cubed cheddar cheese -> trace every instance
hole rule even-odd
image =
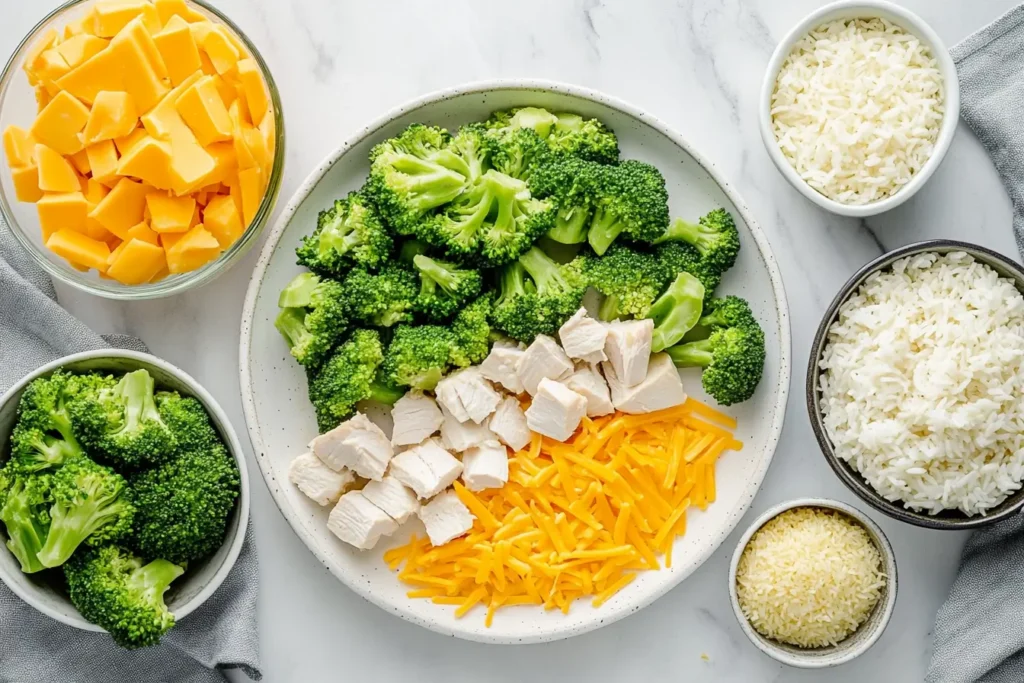
[[[226,248],[235,242],[244,231],[242,218],[233,199],[228,195],[217,195],[210,198],[203,212],[203,224],[208,231],[215,236],[222,247]]]
[[[121,30],[133,20],[140,16],[145,6],[151,4],[146,0],[106,0],[96,4],[94,8],[94,29],[95,35],[108,38],[116,36]]]
[[[262,173],[260,168],[254,167],[239,171],[238,175],[242,201],[243,221],[246,226],[250,224],[255,217],[262,195]]]
[[[200,267],[218,256],[222,250],[216,238],[204,228],[203,224],[198,224],[174,242],[174,244],[165,250],[168,268],[171,273],[177,273],[190,271]]]
[[[69,72],[71,68],[60,52],[55,48],[51,48],[41,53],[33,66],[33,70],[38,79],[44,83],[52,82]]]
[[[105,140],[85,147],[93,179],[105,185],[112,186],[117,182],[118,155],[114,142],[110,140]]]
[[[127,178],[121,178],[113,189],[89,213],[89,217],[93,218],[109,231],[122,239],[126,239],[127,231],[142,221],[145,208],[146,195],[150,190],[144,185]]]
[[[57,31],[51,28],[49,29],[39,38],[37,43],[30,47],[26,55],[23,67],[29,78],[30,85],[35,85],[38,81],[34,71],[37,64],[38,60],[43,52],[55,46],[60,38]]]
[[[72,164],[54,150],[43,144],[36,144],[35,149],[35,158],[38,169],[39,181],[39,187],[46,192],[75,192],[81,189],[77,174],[73,168]]]
[[[201,42],[201,46],[209,58],[218,74],[224,75],[234,70],[239,59],[240,55],[238,50],[223,28],[212,24]]]
[[[83,135],[82,142],[87,146],[103,140],[111,140],[129,135],[137,126],[139,119],[138,114],[134,101],[128,93],[120,91],[102,91],[97,94],[90,111]]]
[[[159,273],[167,267],[165,251],[159,244],[155,244],[139,239],[130,239],[119,246],[110,260],[107,275],[124,284],[142,284],[150,281]]]
[[[237,62],[239,79],[245,94],[246,102],[253,126],[259,126],[262,122],[268,108],[268,97],[261,73],[254,59],[246,58]]]
[[[140,240],[156,246],[160,246],[160,236],[150,228],[146,222],[141,222],[127,231],[127,240]]]
[[[122,156],[130,152],[135,145],[145,139],[149,134],[145,128],[135,128],[132,132],[125,136],[113,140],[118,154]]]
[[[237,92],[234,86],[218,74],[211,76],[225,107],[230,107],[233,102],[237,99]]]
[[[170,88],[159,76],[151,61],[145,45],[137,37],[137,31],[119,33],[113,39],[108,49],[116,54],[120,63],[122,89],[129,93],[133,98],[139,111],[146,112],[158,103]]]
[[[176,108],[178,112],[192,131],[199,143],[205,147],[213,143],[232,139],[232,127],[227,110],[211,76],[204,76],[182,93],[177,99]]]
[[[59,87],[87,104],[91,104],[99,92],[124,90],[122,75],[122,62],[125,57],[112,44],[89,59],[83,62],[61,77],[55,82]]]
[[[94,21],[94,9],[90,8],[80,19],[68,23],[64,28],[62,33],[64,41],[81,34],[94,35],[95,26]]]
[[[82,192],[77,191],[66,193],[47,193],[36,202],[37,209],[44,239],[46,241],[59,230],[84,231],[88,209],[88,204]]]
[[[67,229],[62,229],[53,233],[46,241],[46,245],[50,250],[74,264],[103,271],[107,270],[107,259],[110,253],[108,245],[101,241],[92,239],[78,231]]]
[[[174,14],[166,23],[162,31],[153,37],[154,42],[166,66],[172,86],[178,86],[194,73],[201,72],[201,65],[199,51],[192,33],[184,19],[179,14]]]
[[[168,71],[164,60],[153,39],[147,23],[147,16],[143,14],[129,22],[115,38],[119,39],[123,38],[136,44],[155,73],[158,79],[163,80],[168,78]],[[157,20],[153,33],[159,32],[161,28]],[[152,8],[148,1],[146,6]]]
[[[25,166],[34,164],[34,147],[36,142],[30,132],[16,125],[9,125],[5,130],[3,136],[3,145],[8,164],[12,167]]]
[[[68,37],[55,48],[66,62],[70,70],[106,48],[109,41],[91,34],[81,33]]]
[[[166,26],[176,16],[188,22],[202,22],[208,20],[204,15],[188,6],[185,0],[154,0],[154,5],[160,20]]]
[[[24,202],[36,202],[43,196],[43,192],[39,186],[39,177],[37,165],[27,165],[25,166],[19,166],[12,169],[12,179],[15,190],[15,195],[18,200]]]
[[[172,161],[171,143],[147,136],[120,158],[117,170],[118,175],[131,177],[137,179],[157,188],[167,190],[174,186],[175,180],[171,171]]]
[[[33,137],[38,141],[50,147],[61,154],[73,154],[84,148],[79,134],[86,125],[90,113],[89,109],[69,93],[62,91],[56,95],[38,115],[30,130]]]
[[[146,198],[147,206],[150,216],[150,227],[158,233],[183,233],[187,231],[196,208],[197,201],[190,197],[171,197],[163,193],[149,193]]]
[[[194,72],[181,83],[170,90],[157,105],[141,117],[141,121],[147,132],[154,137],[165,140],[170,140],[173,132],[180,132],[182,128],[188,128],[177,111],[176,104],[179,97],[182,93],[202,78],[202,73]]]
[[[121,241],[123,240],[118,240],[116,246],[112,250],[107,259],[108,267],[114,263],[131,240]]]
[[[88,176],[91,172],[91,168],[86,150],[84,149],[70,156],[66,157],[71,163],[75,170],[82,176]]]
[[[52,98],[51,97],[47,88],[41,84],[34,87],[34,94],[37,104],[37,112],[42,111]]]
[[[89,177],[84,194],[87,200],[93,206],[97,204],[109,194],[110,189],[95,179]]]

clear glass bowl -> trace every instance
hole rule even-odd
[[[190,6],[227,28],[245,45],[246,49],[259,66],[270,96],[275,124],[275,155],[267,188],[254,218],[240,238],[216,259],[194,271],[169,275],[157,282],[139,285],[124,285],[113,280],[101,278],[96,271],[81,272],[44,246],[35,204],[17,201],[10,171],[5,157],[0,152],[0,211],[17,240],[43,269],[59,281],[94,295],[117,300],[141,300],[169,296],[210,282],[242,257],[252,245],[269,220],[279,193],[283,172],[285,153],[284,121],[279,91],[264,60],[255,46],[235,24],[218,10],[200,0],[187,0]],[[27,128],[37,115],[35,95],[22,68],[27,53],[46,31],[53,28],[61,31],[64,25],[83,16],[98,0],[71,0],[53,11],[41,20],[20,43],[0,74],[0,132],[12,124]]]

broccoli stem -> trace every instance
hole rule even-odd
[[[691,274],[683,272],[679,274],[666,290],[651,306],[647,316],[655,322],[651,348],[653,352],[659,352],[678,343],[689,330],[699,321],[703,306],[704,288],[700,281]]]
[[[47,530],[44,523],[40,522],[40,517],[26,499],[23,484],[17,483],[8,493],[6,501],[0,511],[0,517],[5,523],[9,539],[6,545],[18,560],[24,573],[35,573],[46,568],[38,559],[37,554],[45,542]]]
[[[506,301],[512,300],[527,293],[525,275],[525,270],[520,262],[516,261],[502,269],[500,276],[500,294],[496,304],[500,304]]]
[[[546,235],[551,239],[562,244],[578,244],[587,241],[587,231],[586,222],[589,217],[589,212],[579,207],[559,208],[555,221],[555,225]]]
[[[620,303],[620,298],[616,295],[609,295],[604,297],[599,307],[598,316],[600,320],[608,322],[621,318]]]
[[[309,342],[312,336],[305,324],[306,312],[304,308],[283,308],[275,320],[275,326],[287,340],[290,348],[302,347]]]
[[[320,282],[319,278],[313,273],[306,272],[295,277],[280,293],[278,302],[279,308],[302,308],[311,305],[313,294]]]
[[[185,571],[182,567],[163,559],[158,559],[152,561],[144,566],[133,571],[126,582],[126,587],[138,593],[146,602],[153,604],[162,604],[164,594],[172,582],[182,575]]]
[[[559,270],[558,264],[537,247],[533,247],[520,257],[519,261],[536,284],[539,293],[556,293],[568,289],[568,285]]]
[[[427,253],[427,245],[419,240],[409,240],[402,244],[399,253],[398,260],[403,263],[412,264],[416,256]]]
[[[95,531],[111,520],[117,518],[121,513],[122,503],[99,499],[93,494],[87,494],[84,501],[71,507],[56,502],[51,508],[51,524],[45,543],[37,555],[38,559],[43,566],[49,568],[57,567],[65,563],[79,546]]]
[[[124,424],[120,432],[133,432],[138,429],[141,423],[149,421],[162,421],[155,403],[154,397],[155,383],[151,375],[144,368],[126,374],[118,384],[118,391],[125,401],[125,417]]]
[[[682,344],[671,347],[666,350],[675,365],[680,368],[695,367],[706,367],[711,364],[713,356],[712,345],[709,339]]]
[[[670,241],[679,241],[686,242],[694,246],[702,253],[706,252],[712,245],[712,241],[720,235],[719,231],[709,229],[698,223],[691,223],[680,218],[676,218],[661,236],[654,240],[654,245]]]
[[[457,288],[459,280],[457,274],[433,259],[421,254],[414,257],[413,262],[417,269],[444,289],[446,292],[451,293]]]
[[[603,208],[598,208],[591,223],[587,238],[589,243],[597,255],[602,256],[625,228],[625,224],[613,214]]]

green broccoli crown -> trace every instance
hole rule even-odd
[[[396,329],[383,360],[383,376],[389,384],[424,390],[432,390],[450,367],[449,358],[456,339],[449,329],[436,325],[400,325]]]
[[[592,190],[595,208],[588,234],[588,242],[598,255],[603,255],[620,234],[624,234],[634,241],[651,242],[664,233],[669,222],[668,197],[664,178],[655,166],[634,160],[627,160],[616,166],[597,166],[594,175],[595,186]]]
[[[0,488],[0,519],[5,525],[8,538],[6,546],[18,560],[24,573],[40,572],[45,568],[37,556],[45,543],[50,525],[50,509],[52,502],[51,488],[52,484],[51,475],[46,473],[30,474],[13,471],[9,464],[0,473],[3,484]]]
[[[493,310],[493,302],[491,294],[484,294],[461,310],[453,322],[451,331],[454,336],[454,343],[451,348],[450,359],[453,364],[460,367],[467,367],[482,362],[489,352],[491,344],[491,326],[489,321]]]
[[[172,391],[161,391],[156,394],[155,399],[162,418],[175,437],[179,451],[190,451],[204,449],[221,442],[220,436],[213,425],[207,412],[199,400],[190,396],[184,396]]]
[[[500,277],[500,294],[494,308],[493,318],[496,327],[518,341],[529,343],[539,334],[555,334],[560,326],[579,309],[587,287],[584,259],[579,257],[566,264],[558,264],[539,248],[533,247],[520,258],[517,264],[504,268]]]
[[[451,140],[450,149],[464,164],[456,169],[464,176],[467,184],[472,184],[482,175],[488,166],[491,149],[485,138],[486,129],[479,124],[469,124],[462,127]]]
[[[667,351],[677,367],[702,367],[702,385],[707,393],[721,404],[726,406],[747,400],[752,396],[762,376],[766,354],[764,336],[759,326],[728,327],[715,329],[708,339],[686,343],[671,347]]]
[[[491,166],[498,172],[520,180],[529,180],[535,171],[552,160],[553,155],[545,141],[531,128],[501,128],[488,131],[485,140],[488,147]]]
[[[122,647],[132,649],[154,645],[175,624],[175,618],[165,605],[164,594],[172,582],[184,573],[183,568],[163,559],[155,560],[147,564],[126,550],[114,545],[107,545],[75,556],[63,567],[71,601],[85,618],[108,631],[116,643]]]
[[[171,456],[177,446],[174,437],[162,420],[154,400],[155,381],[145,368],[124,374],[113,386],[108,382],[93,382],[68,403],[68,408],[72,422],[82,442],[93,454],[112,464],[133,468],[155,463]]]
[[[557,120],[547,140],[549,146],[554,152],[569,155],[604,164],[616,164],[619,158],[619,150],[615,134],[597,119],[583,119],[580,115],[559,112],[556,116]]]
[[[720,275],[733,266],[740,250],[739,234],[732,215],[724,209],[720,208],[711,211],[700,218],[696,225],[680,219],[675,219],[654,241],[658,243],[680,241],[693,245],[700,253],[708,268]]]
[[[377,371],[383,360],[383,349],[379,333],[369,329],[357,329],[339,346],[319,369],[310,373],[309,394],[316,413],[320,432],[327,432],[355,413],[357,402],[371,398],[373,384]]]
[[[586,273],[589,284],[605,296],[598,316],[605,321],[631,317],[641,318],[646,317],[652,304],[675,274],[669,272],[655,254],[620,244],[613,244],[602,258],[588,257]]]
[[[696,277],[684,272],[678,275],[665,291],[651,305],[647,315],[655,324],[652,340],[651,350],[656,353],[676,344],[696,325],[701,316],[704,296],[704,287]]]
[[[757,326],[756,320],[747,301],[737,296],[728,295],[721,298],[712,299],[706,303],[704,313],[700,320],[700,325],[707,328],[730,327],[740,327]]]
[[[135,523],[136,530],[132,540],[136,550],[145,557],[161,557],[176,563],[184,563],[200,559],[216,551],[223,542],[228,521],[239,493],[239,475],[236,464],[222,443],[216,442],[205,448],[184,452],[175,459],[135,474],[131,482],[137,512]]]
[[[62,565],[83,542],[96,545],[119,540],[130,534],[136,510],[124,478],[109,468],[98,464],[86,458],[79,458],[66,463],[52,475],[50,491],[53,499],[50,515],[50,527],[44,544],[37,555],[42,566],[50,568]]]
[[[304,238],[297,250],[298,263],[324,275],[342,276],[351,266],[356,265],[371,269],[378,268],[389,259],[394,246],[392,238],[377,211],[360,192],[352,192],[344,199],[337,199],[330,208],[319,213],[316,229],[312,234]]]
[[[440,322],[450,319],[468,301],[480,293],[482,286],[482,276],[478,270],[461,267],[452,263],[433,259],[423,254],[419,254],[413,260],[420,277],[420,288],[414,304],[416,312],[431,320]]]
[[[321,363],[346,330],[348,323],[348,316],[346,311],[347,291],[339,282],[329,279],[322,279],[312,273],[301,273],[292,280],[281,293],[279,299],[280,311],[275,321],[275,326],[284,337],[292,354],[301,365],[315,367]]]
[[[700,280],[705,290],[705,302],[709,301],[720,282],[722,274],[718,269],[707,262],[693,245],[685,242],[663,242],[655,247],[654,252],[665,267],[670,275],[686,272]]]
[[[348,314],[352,319],[371,326],[388,327],[412,320],[415,299],[419,290],[419,281],[414,271],[400,263],[388,263],[377,274],[372,274],[361,268],[353,268],[344,280],[345,303]]]
[[[48,377],[38,378],[29,383],[23,392],[18,405],[18,419],[11,435],[11,459],[20,470],[28,472],[57,467],[67,460],[81,456],[84,452],[73,427],[68,404],[81,392],[86,391],[97,381],[90,376],[80,376],[59,370]]]
[[[572,157],[541,166],[530,176],[530,188],[535,196],[548,198],[554,203],[556,210],[554,224],[547,236],[557,242],[565,244],[577,244],[585,242],[594,210],[595,190],[598,185],[598,176],[601,172],[597,165]]]

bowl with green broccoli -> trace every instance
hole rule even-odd
[[[248,480],[240,444],[224,412],[208,392],[180,369],[150,355],[124,350],[106,349],[70,355],[47,364],[22,379],[0,398],[0,542],[0,580],[27,603],[56,620],[84,630],[107,631],[118,645],[130,649],[154,645],[178,621],[199,607],[218,588],[238,557],[248,521]]]

